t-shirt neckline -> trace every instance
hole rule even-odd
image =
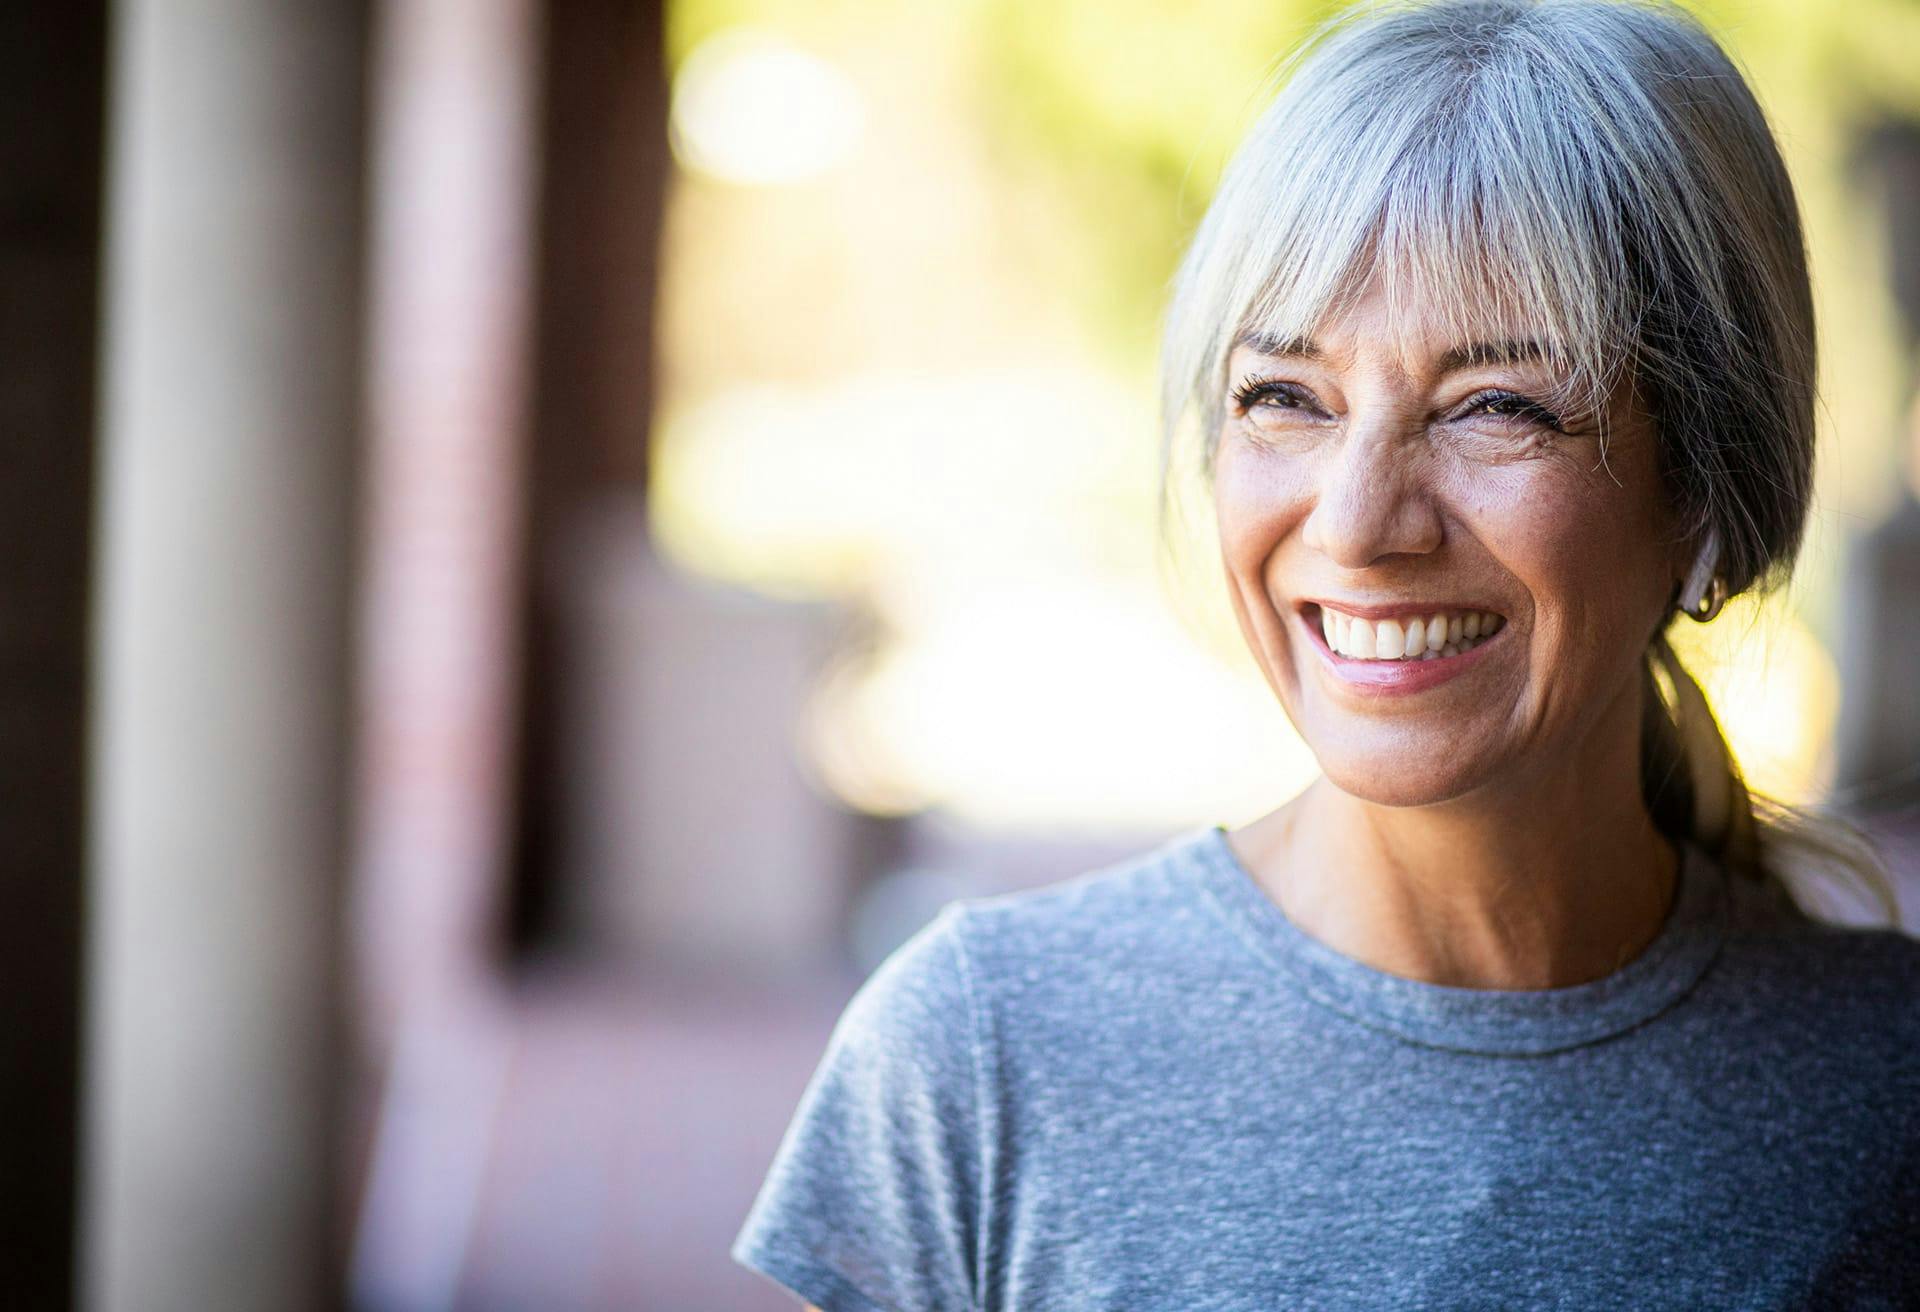
[[[1204,890],[1229,926],[1317,1002],[1363,1024],[1424,1045],[1488,1054],[1535,1055],[1588,1044],[1623,1032],[1664,1012],[1688,993],[1711,965],[1726,938],[1728,897],[1725,868],[1691,841],[1682,841],[1678,890],[1660,932],[1632,960],[1604,977],[1576,985],[1542,990],[1491,990],[1442,985],[1383,972],[1314,938],[1293,922],[1241,864],[1227,841],[1226,826],[1215,824],[1189,837],[1187,843]]]

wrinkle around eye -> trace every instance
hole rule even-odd
[[[1497,464],[1532,459],[1560,453],[1566,434],[1538,422],[1513,416],[1489,415],[1470,415],[1435,425],[1443,445],[1475,463]]]
[[[1228,436],[1251,449],[1278,455],[1304,455],[1324,448],[1337,440],[1341,426],[1338,420],[1316,415],[1307,410],[1284,407],[1266,407],[1264,416],[1258,406],[1230,417],[1226,426]]]

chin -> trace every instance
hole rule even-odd
[[[1335,747],[1309,736],[1308,743],[1329,783],[1357,799],[1384,806],[1407,807],[1441,804],[1467,794],[1486,781],[1491,772],[1484,755],[1466,754],[1438,760],[1420,744],[1404,742],[1374,747],[1351,741]]]

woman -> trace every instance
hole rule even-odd
[[[1920,945],[1896,930],[1825,925],[1796,905],[1808,869],[1874,874],[1864,850],[1754,811],[1698,690],[1663,637],[1680,614],[1709,621],[1727,597],[1785,577],[1809,508],[1814,398],[1813,322],[1796,203],[1761,110],[1716,43],[1678,10],[1595,0],[1473,0],[1364,10],[1322,34],[1239,151],[1181,269],[1166,339],[1169,452],[1195,433],[1239,625],[1269,684],[1325,771],[1304,794],[1243,829],[1204,828],[1133,860],[1034,891],[954,902],[874,973],[843,1015],[732,1254],[824,1310],[1369,1307],[1807,1308],[1920,1306]]]

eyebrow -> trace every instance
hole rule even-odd
[[[1234,342],[1235,347],[1244,346],[1258,353],[1274,358],[1291,357],[1318,359],[1324,357],[1321,348],[1310,338],[1299,336],[1282,336],[1255,330],[1251,330],[1240,335]]]
[[[1452,372],[1459,369],[1490,364],[1511,364],[1545,359],[1547,353],[1538,342],[1527,340],[1511,340],[1489,343],[1472,343],[1451,349],[1441,357],[1440,368],[1442,373]]]
[[[1474,342],[1449,349],[1440,357],[1439,370],[1443,375],[1466,368],[1494,364],[1506,365],[1546,359],[1547,353],[1538,342],[1530,340],[1505,340],[1490,342]],[[1300,336],[1283,336],[1256,331],[1240,334],[1234,344],[1273,358],[1301,358],[1315,360],[1324,359],[1324,350],[1311,338]]]

